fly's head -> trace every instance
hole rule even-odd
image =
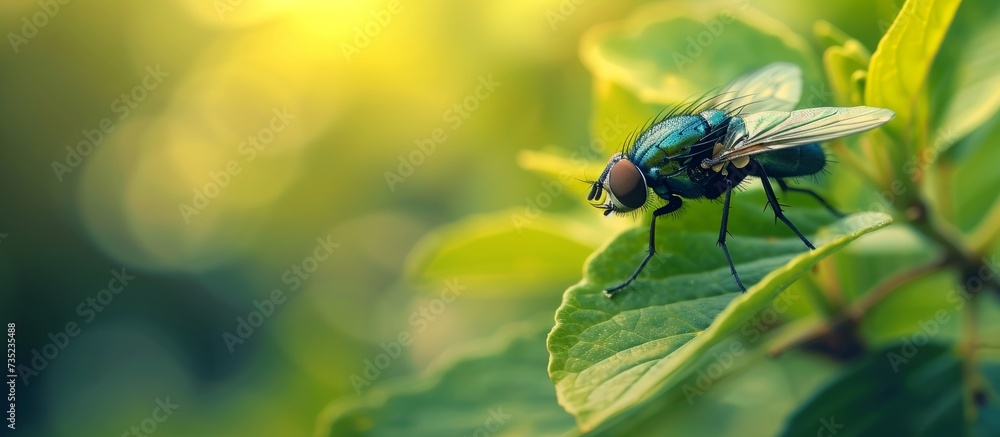
[[[596,201],[601,197],[603,191],[607,191],[608,196],[603,203],[594,204],[594,206],[605,210],[604,215],[609,215],[614,212],[628,212],[642,207],[647,202],[647,183],[641,170],[625,156],[621,154],[614,154],[598,181],[594,182],[587,200]]]

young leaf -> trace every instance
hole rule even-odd
[[[857,71],[866,69],[870,56],[862,45],[856,40],[850,39],[842,46],[834,46],[827,49],[824,53],[824,66],[838,104],[842,106],[856,106],[861,105],[862,101],[856,101],[854,97],[860,93],[855,87],[855,83],[852,79],[853,74]]]
[[[604,296],[601,290],[625,280],[645,253],[648,229],[642,226],[623,233],[593,255],[586,268],[583,280],[568,290],[556,315],[557,323],[547,342],[552,357],[548,369],[562,405],[577,418],[579,426],[586,431],[638,404],[649,401],[674,386],[690,370],[694,361],[822,258],[864,234],[889,224],[890,216],[878,213],[859,213],[836,222],[824,209],[806,209],[788,214],[804,233],[810,234],[817,249],[809,252],[788,229],[774,224],[772,215],[759,212],[765,198],[759,190],[738,193],[730,215],[730,248],[743,281],[754,286],[744,295],[740,294],[723,255],[715,243],[718,236],[719,204],[690,202],[677,220],[659,220],[657,231],[657,255],[637,281],[614,300]]]
[[[897,138],[906,138],[905,132],[922,128],[927,122],[921,108],[927,96],[924,91],[931,66],[961,1],[957,0],[907,0],[887,33],[881,40],[870,62],[865,90],[865,103],[870,106],[888,108],[896,112],[896,118],[885,127]]]

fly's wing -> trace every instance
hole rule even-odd
[[[797,104],[800,98],[802,86],[802,77],[800,68],[796,64],[777,62],[765,66],[755,71],[738,78],[726,86],[717,97],[710,102],[711,107],[730,113],[738,112],[747,114],[764,111],[791,111]]]
[[[817,143],[869,130],[881,126],[893,118],[894,112],[888,109],[860,106],[858,107],[826,107],[805,109],[788,112],[773,111],[761,112],[733,118],[726,136],[713,158],[702,164],[709,166],[760,153],[812,143]]]

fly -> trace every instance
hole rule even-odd
[[[841,215],[816,193],[806,189],[790,187],[785,179],[818,174],[828,163],[821,142],[877,128],[892,119],[894,113],[887,109],[862,106],[854,107],[824,107],[793,110],[799,101],[802,87],[801,71],[795,64],[773,63],[733,81],[717,97],[699,102],[661,119],[639,134],[626,151],[613,155],[597,181],[593,184],[587,200],[597,201],[607,192],[605,201],[594,206],[604,209],[604,214],[629,212],[643,207],[654,201],[649,190],[667,203],[653,211],[649,232],[649,242],[647,254],[631,276],[621,284],[604,290],[609,298],[633,282],[655,254],[655,225],[657,217],[677,211],[682,206],[682,199],[724,199],[718,243],[726,257],[735,282],[742,291],[747,291],[738,274],[726,243],[730,201],[733,189],[750,176],[758,177],[776,218],[789,227],[810,250],[816,248],[783,213],[770,181],[774,180],[783,191],[796,191],[809,194],[836,215]]]

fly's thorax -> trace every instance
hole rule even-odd
[[[642,133],[636,140],[629,156],[633,157],[636,164],[646,168],[663,165],[673,157],[690,155],[693,146],[697,144],[710,132],[711,127],[705,119],[697,115],[678,115],[663,120],[655,124]]]
[[[690,166],[687,170],[687,178],[694,183],[702,183],[706,181],[716,173],[709,169],[704,169],[698,166]]]
[[[713,128],[719,127],[728,122],[730,117],[724,111],[716,109],[711,109],[700,112],[699,115]]]
[[[722,161],[714,165],[710,166],[711,170],[722,174],[727,175],[730,168],[742,169],[748,165],[750,161],[750,156],[743,156],[727,161]],[[714,146],[712,154],[712,159],[717,159],[725,149],[724,145],[720,142]],[[701,165],[702,168],[706,167],[704,161]]]
[[[678,173],[682,170],[682,163],[678,160],[666,159],[651,168],[648,172],[650,179],[656,179],[667,178]],[[652,180],[650,185],[655,185]]]

